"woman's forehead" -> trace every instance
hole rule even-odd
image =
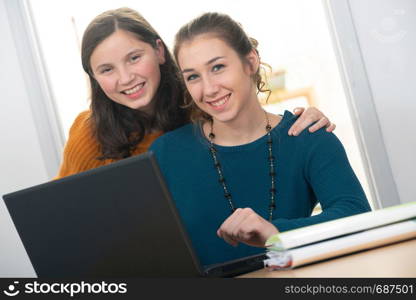
[[[201,64],[208,64],[211,59],[215,57],[229,57],[234,51],[230,46],[221,39],[215,36],[211,35],[199,35],[191,40],[184,42],[180,47],[178,53],[178,62],[182,69],[185,65],[198,63]]]
[[[97,46],[92,53],[90,59],[92,65],[99,63],[97,62],[103,63],[103,61],[111,61],[121,56],[124,56],[133,51],[138,50],[145,50],[151,47],[149,44],[140,40],[138,36],[133,33],[127,31],[121,30],[117,30],[105,39],[99,44]]]

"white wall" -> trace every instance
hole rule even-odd
[[[416,187],[412,182],[414,170],[416,166],[416,139],[413,130],[412,118],[416,112],[414,98],[416,92],[413,75],[416,61],[413,55],[416,51],[416,2],[411,0],[326,0],[328,14],[339,64],[344,80],[344,88],[349,99],[350,108],[363,154],[367,163],[367,172],[375,197],[377,207],[386,207],[397,204],[415,201]]]
[[[415,122],[416,108],[416,78],[415,74],[416,66],[416,1],[412,0],[350,0],[350,7],[365,67],[372,93],[373,99],[390,164],[401,202],[416,201],[416,186],[414,182],[416,165],[416,136],[415,132],[416,126]]]
[[[42,154],[35,123],[33,117],[30,103],[31,99],[31,91],[27,89],[24,77],[24,66],[20,65],[5,5],[5,0],[0,0],[0,34],[1,38],[0,55],[0,91],[1,95],[0,126],[1,153],[0,158],[0,195],[30,186],[48,180],[47,172]],[[3,201],[1,198],[0,203],[0,277],[17,277],[34,276],[35,274]]]

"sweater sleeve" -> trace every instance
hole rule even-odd
[[[322,130],[312,136],[308,135],[304,138],[305,143],[302,146],[305,152],[304,159],[304,175],[311,188],[322,208],[322,212],[317,215],[309,217],[293,219],[276,219],[273,222],[280,232],[327,221],[369,211],[371,210],[367,199],[359,181],[356,176],[349,163],[344,147],[335,135]]]

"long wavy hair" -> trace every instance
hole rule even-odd
[[[92,113],[90,119],[94,136],[98,140],[102,155],[97,159],[119,159],[129,157],[136,147],[143,139],[145,135],[153,130],[169,131],[189,122],[189,112],[184,107],[184,87],[176,64],[166,45],[149,23],[137,12],[129,8],[121,8],[107,11],[94,18],[85,30],[82,41],[81,49],[82,65],[89,78],[91,90],[91,99],[90,108]],[[165,63],[160,65],[161,80],[153,99],[155,108],[153,114],[150,115],[142,111],[130,108],[112,101],[104,92],[94,77],[90,62],[91,55],[98,45],[117,30],[122,30],[133,33],[138,39],[150,45],[156,49],[156,41],[161,39],[165,52]]]
[[[234,50],[239,56],[242,61],[248,63],[246,56],[254,49],[260,59],[259,51],[257,50],[258,44],[257,40],[248,36],[243,29],[241,25],[235,21],[229,16],[225,14],[214,12],[205,13],[186,24],[175,34],[175,39],[173,52],[177,63],[178,61],[178,55],[180,48],[184,42],[192,41],[196,37],[202,34],[212,34],[222,40]],[[188,91],[186,89],[184,95],[186,104],[184,108],[190,108],[190,117],[194,122],[203,121],[208,121],[213,120],[211,116],[203,111],[196,105]],[[262,77],[260,72],[262,67],[271,68],[268,64],[260,61],[260,67],[252,77],[258,92],[265,92],[270,94],[270,90],[266,88],[266,84]]]

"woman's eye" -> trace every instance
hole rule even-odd
[[[191,74],[193,75],[190,75],[187,77],[186,78],[187,81],[191,81],[196,79],[197,78],[199,77],[195,74]]]
[[[212,69],[212,71],[213,71],[215,72],[220,70],[224,68],[225,66],[222,64],[216,64],[218,65],[214,65]]]
[[[101,69],[100,73],[102,74],[110,72],[112,69],[113,68],[107,67],[102,69]]]
[[[139,55],[135,55],[131,57],[131,61],[135,62],[136,61],[142,56]]]

